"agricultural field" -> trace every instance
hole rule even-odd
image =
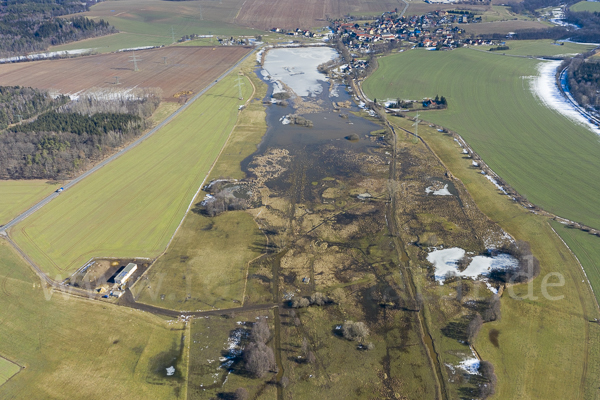
[[[6,241],[0,239],[0,266],[2,322],[0,326],[0,355],[26,367],[0,387],[0,398],[9,399],[74,398],[105,399],[109,392],[112,396],[135,399],[159,398],[164,399],[185,399],[187,369],[185,365],[187,354],[181,355],[181,338],[185,331],[182,323],[171,323],[150,314],[105,304],[100,304],[51,292],[45,287],[40,287],[40,281]],[[171,377],[166,375],[166,368],[172,365],[182,372]],[[0,361],[0,371],[5,370],[3,365]]]
[[[268,309],[264,311],[228,313],[218,316],[195,319],[190,323],[189,369],[188,400],[195,400],[217,398],[231,398],[236,389],[243,387],[251,394],[251,399],[275,399],[277,395],[277,387],[268,381],[277,374],[269,373],[262,379],[253,379],[245,369],[240,356],[241,350],[248,342],[248,337],[253,324],[259,318],[264,318],[268,321],[271,332],[271,338],[266,344],[273,348],[276,341],[273,321],[274,313]]]
[[[179,101],[186,100],[190,95],[175,98],[174,95],[184,92],[196,93],[205,87],[238,61],[242,57],[249,52],[249,48],[243,47],[169,47],[134,52],[137,60],[138,71],[134,71],[133,52],[126,52],[88,56],[68,59],[7,64],[0,65],[0,85],[17,85],[56,90],[63,94],[73,94],[92,88],[112,89],[122,91],[129,88],[158,87],[162,89],[164,100]]]
[[[492,22],[486,22],[464,25],[458,25],[467,32],[475,35],[492,34],[492,33],[505,34],[519,30],[532,29],[545,29],[549,27],[548,24],[540,21],[532,20],[525,20],[518,19],[514,20],[503,20]]]
[[[241,307],[243,302],[249,261],[261,255],[266,243],[264,236],[254,221],[251,215],[243,211],[233,211],[211,218],[205,217],[196,212],[192,212],[187,215],[168,250],[152,267],[146,278],[138,283],[133,292],[141,291],[136,296],[137,301],[175,310],[195,311]]]
[[[22,369],[16,364],[4,358],[0,358],[0,387],[5,383]]]
[[[199,204],[207,193],[201,190],[194,202],[196,205],[187,216],[166,253],[158,259],[145,279],[137,284],[134,289],[138,301],[176,310],[191,310],[238,307],[244,303],[244,297],[247,290],[246,280],[249,262],[261,254],[265,244],[265,239],[250,214],[240,211],[227,213],[211,218],[201,214]],[[252,100],[239,115],[238,121],[228,141],[214,167],[207,182],[218,178],[241,179],[245,176],[240,167],[241,161],[255,151],[256,145],[266,130],[265,109],[260,100],[266,95],[266,85],[252,72],[254,68],[254,60],[250,59],[242,67],[256,91]]]
[[[173,43],[173,35],[176,41],[185,35],[196,34],[204,35],[212,34],[226,37],[244,35],[253,36],[262,32],[232,24],[244,1],[238,0],[226,0],[214,1],[210,0],[177,2],[160,0],[125,0],[101,2],[95,5],[88,12],[76,15],[83,15],[93,19],[103,19],[119,30],[119,34],[52,47],[51,51],[86,48],[94,48],[100,52],[114,51],[119,49],[143,46],[154,46],[167,45]]]
[[[592,12],[600,12],[600,3],[595,1],[580,1],[580,2],[573,4],[570,8],[571,11],[578,12],[585,12],[583,11]]]
[[[498,21],[517,20],[531,20],[531,18],[519,14],[515,14],[511,12],[509,7],[503,6],[491,6],[488,10],[483,13],[482,18],[482,22],[493,22]]]
[[[460,133],[495,172],[530,201],[557,215],[600,228],[600,212],[596,206],[600,190],[600,181],[596,178],[600,172],[600,162],[597,156],[600,146],[597,135],[544,106],[530,91],[528,77],[537,75],[538,60],[495,55],[466,49],[460,49],[449,52],[410,51],[380,59],[380,67],[363,85],[368,97],[382,99],[420,99],[427,96],[444,95],[448,101],[448,109],[423,113],[420,117]],[[482,86],[476,82],[486,82]]]
[[[341,0],[327,0],[323,2],[312,0],[299,1],[289,0],[246,0],[243,4],[235,19],[235,24],[266,30],[276,27],[288,29],[321,27],[328,25],[327,17],[335,18],[352,13],[366,13],[392,11],[396,8],[401,9],[405,4],[390,0],[383,0],[375,2],[364,0],[355,0],[348,2]]]
[[[527,56],[550,56],[573,55],[589,51],[597,47],[593,45],[588,45],[570,42],[556,42],[552,40],[507,40],[505,45],[509,46],[509,50],[498,51],[497,53],[503,54]],[[487,50],[491,47],[496,47],[494,46],[479,46],[475,49],[483,50]]]
[[[580,230],[570,228],[553,220],[551,225],[577,256],[584,269],[596,296],[597,299],[600,303],[600,238],[597,237]]]
[[[0,180],[0,225],[7,223],[13,218],[30,207],[43,198],[60,187],[60,182],[53,182],[42,180]]]
[[[481,210],[516,239],[529,241],[534,255],[541,261],[541,274],[532,284],[515,286],[512,290],[505,290],[501,298],[502,318],[498,321],[485,323],[474,345],[479,355],[493,364],[498,378],[498,384],[495,398],[594,398],[597,392],[596,378],[600,370],[600,325],[588,322],[598,317],[599,312],[592,293],[576,260],[550,227],[546,218],[532,214],[501,194],[471,163],[450,135],[441,134],[435,128],[422,124],[419,128],[419,133],[452,172],[465,186]],[[443,297],[444,301],[437,306],[429,300],[432,323],[436,324],[440,314],[447,311],[449,298]],[[546,288],[548,295],[558,297],[554,299],[545,296],[541,284],[544,279],[551,284],[561,279],[548,273],[564,277],[564,285]],[[401,118],[391,118],[392,123],[405,129],[414,130],[412,121]],[[449,350],[447,342],[439,341],[442,351]],[[451,289],[438,288],[447,296],[451,293]],[[535,298],[521,299],[528,295],[529,289]]]
[[[226,141],[236,122],[240,103],[235,74],[230,74],[211,89],[161,130],[127,153],[105,166],[11,230],[12,237],[52,279],[59,274],[63,279],[92,257],[156,257],[163,251]],[[252,94],[251,85],[247,84],[243,86],[244,99]]]

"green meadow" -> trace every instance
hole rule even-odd
[[[243,2],[238,0],[229,0],[213,1],[209,0],[197,1],[130,0],[101,2],[95,5],[83,15],[93,19],[103,19],[119,30],[118,34],[80,41],[50,48],[54,51],[84,48],[94,48],[99,52],[113,51],[124,48],[167,45],[173,43],[173,36],[177,42],[182,36],[193,34],[206,35],[211,34],[225,37],[245,35],[251,36],[265,32],[237,26],[232,23]]]
[[[420,118],[443,126],[460,133],[494,171],[530,201],[557,215],[600,228],[600,210],[597,206],[597,200],[600,196],[600,157],[600,138],[594,133],[578,125],[543,105],[530,90],[529,77],[537,75],[539,60],[516,57],[506,57],[465,49],[446,52],[412,50],[380,59],[378,70],[364,82],[364,90],[370,98],[385,99],[420,99],[424,97],[445,96],[448,101],[448,110],[422,112]]]
[[[196,192],[205,178],[236,123],[239,111],[238,89],[234,86],[236,74],[230,74],[159,131],[130,151],[104,167],[13,228],[10,233],[14,239],[52,279],[59,275],[63,279],[92,257],[156,257],[163,251],[181,220]],[[245,99],[252,93],[251,85],[243,85]]]
[[[50,182],[43,180],[0,180],[0,225],[5,224],[20,213],[26,210],[40,200],[60,187],[60,182]]]
[[[0,318],[0,355],[25,367],[4,384],[8,377],[18,371],[19,367],[0,358],[0,398],[5,399],[100,399],[113,398],[144,399],[154,398],[169,399],[185,399],[187,369],[184,362],[187,355],[180,346],[184,330],[182,324],[170,324],[160,317],[127,308],[65,296],[40,285],[40,281],[6,241],[0,239],[0,279],[1,283],[0,307],[2,311]],[[172,363],[180,372],[171,377],[166,376],[166,363]]]

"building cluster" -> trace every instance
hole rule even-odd
[[[443,48],[449,48],[458,47],[464,44],[461,34],[465,33],[459,24],[479,22],[480,17],[465,11],[445,11],[441,10],[421,15],[400,17],[395,13],[386,13],[372,21],[340,21],[334,22],[333,30],[352,48],[361,49],[370,48],[372,44],[379,42],[407,41],[412,43],[416,46]]]

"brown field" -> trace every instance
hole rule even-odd
[[[246,0],[243,5],[235,20],[236,24],[259,29],[270,29],[274,27],[289,29],[301,27],[308,28],[328,25],[327,17],[335,18],[352,13],[358,13],[363,12],[367,13],[388,11],[392,11],[397,7],[400,11],[405,4],[400,2],[391,0],[383,0],[375,2],[364,0],[351,0],[347,1],[337,0],[326,0],[322,1],[312,0]]]
[[[495,33],[506,34],[514,31],[528,29],[544,29],[549,27],[548,25],[538,21],[516,20],[510,21],[501,21],[484,23],[480,23],[464,25],[460,25],[460,27],[469,33],[478,34],[488,34]]]
[[[248,52],[250,48],[244,47],[167,47],[135,52],[139,71],[133,71],[132,52],[112,53],[67,59],[8,64],[0,65],[0,85],[12,85],[29,86],[37,88],[58,90],[61,94],[73,94],[93,87],[125,89],[135,87],[158,87],[162,89],[164,100],[184,101],[187,96],[173,97],[176,93],[189,91],[196,93],[218,77]],[[119,85],[114,84],[118,75]],[[166,57],[166,65],[163,58]]]

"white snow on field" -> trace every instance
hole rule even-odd
[[[169,366],[171,367],[167,367],[166,370],[167,376],[170,376],[174,375],[175,371],[176,371],[174,366]]]
[[[64,51],[48,52],[33,54],[26,55],[22,56],[17,56],[5,58],[0,59],[0,63],[7,63],[23,61],[28,61],[39,60],[57,57],[65,57],[71,55],[77,55],[89,53],[93,51],[93,48],[89,48],[85,49],[67,50]]]
[[[587,118],[580,114],[577,110],[561,93],[555,81],[555,76],[557,69],[560,65],[562,61],[551,61],[547,62],[541,62],[538,66],[539,75],[535,78],[531,80],[531,91],[541,102],[549,108],[563,115],[578,124],[586,127],[595,133],[600,134],[600,130],[594,125],[589,122]]]
[[[448,184],[446,184],[443,188],[436,190],[433,189],[433,187],[428,187],[424,190],[427,194],[431,193],[434,195],[445,196],[449,196],[453,194],[448,190]]]
[[[435,250],[429,253],[427,260],[434,265],[435,269],[434,277],[442,286],[448,273],[454,274],[455,276],[474,279],[489,274],[490,271],[496,269],[504,269],[510,267],[516,267],[518,262],[515,258],[507,254],[500,254],[494,257],[484,256],[477,256],[472,259],[470,263],[464,271],[459,272],[457,263],[465,254],[465,249],[455,247],[453,248]]]
[[[272,82],[282,82],[289,87],[298,95],[303,97],[316,95],[322,93],[324,87],[318,82],[326,80],[326,76],[320,73],[317,69],[318,66],[337,57],[338,53],[333,49],[328,47],[309,47],[305,48],[281,48],[271,49],[266,55],[264,65],[270,76]]]
[[[501,191],[505,194],[507,195],[508,194],[504,188],[500,185],[499,185],[495,179],[488,175],[486,175],[486,178],[495,186]],[[476,166],[476,162],[474,165]]]
[[[468,373],[474,375],[479,373],[478,370],[479,370],[480,362],[477,358],[471,358],[464,360],[459,363],[458,368],[462,369]]]

